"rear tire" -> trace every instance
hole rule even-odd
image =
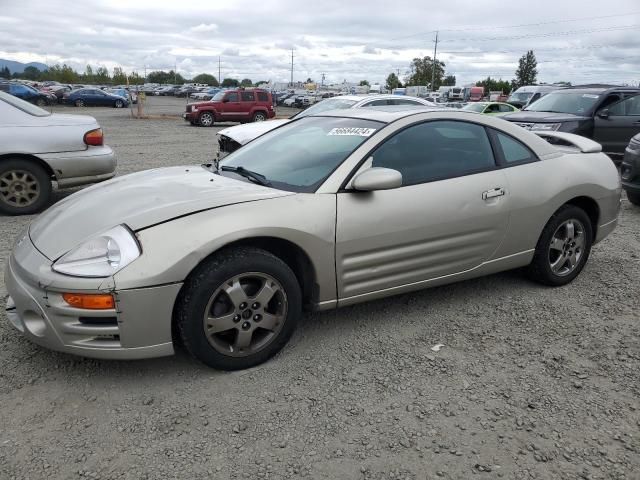
[[[114,107],[117,108],[123,108],[124,104],[125,103],[121,100],[116,100],[114,104]]]
[[[627,191],[626,193],[628,199],[633,205],[640,206],[640,194]]]
[[[214,118],[212,113],[210,112],[203,112],[199,117],[198,121],[201,126],[206,127],[212,127],[214,123]]]
[[[0,161],[0,213],[8,215],[25,215],[37,213],[49,204],[51,198],[52,188],[51,178],[44,168],[32,160],[16,158]]]
[[[213,368],[224,370],[236,370],[252,367],[264,362],[281,350],[290,338],[301,315],[302,299],[300,286],[293,271],[279,258],[264,250],[250,247],[223,250],[203,262],[189,277],[185,283],[176,305],[176,323],[184,346],[194,357]]]
[[[267,118],[266,114],[263,112],[256,112],[253,117],[252,121],[255,122],[261,122],[266,120]]]
[[[536,282],[551,286],[561,286],[569,283],[578,276],[588,259],[593,241],[593,230],[590,218],[582,209],[573,205],[567,204],[558,209],[546,224],[538,241],[533,259],[528,268],[528,276]]]
[[[84,101],[80,99],[79,99],[74,102],[74,103],[76,107],[84,107]]]

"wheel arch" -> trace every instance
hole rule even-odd
[[[600,208],[596,200],[587,196],[579,196],[571,199],[564,203],[567,205],[572,205],[582,209],[587,215],[591,221],[592,231],[592,240],[595,240],[597,236],[598,225],[600,217]]]
[[[0,154],[0,163],[7,160],[16,159],[21,159],[33,161],[44,169],[51,178],[53,180],[57,179],[56,178],[55,172],[49,164],[40,158],[32,154],[19,153],[17,154],[9,153],[11,154]]]
[[[202,259],[191,269],[186,277],[182,287],[178,293],[174,302],[172,317],[172,334],[174,345],[180,341],[180,336],[177,329],[177,317],[176,310],[186,282],[207,260],[225,250],[241,247],[251,247],[265,250],[284,261],[294,273],[301,287],[303,306],[304,310],[311,310],[318,297],[319,290],[315,268],[308,253],[298,245],[291,241],[282,238],[270,236],[256,236],[231,241],[221,246]]]

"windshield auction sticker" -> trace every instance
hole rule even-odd
[[[377,130],[372,128],[342,127],[337,127],[339,128],[334,128],[327,133],[327,136],[356,136],[369,137]]]

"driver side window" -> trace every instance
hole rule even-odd
[[[613,105],[609,109],[609,116],[640,116],[640,95],[635,95],[637,96],[630,97]]]
[[[372,155],[372,167],[384,167],[397,170],[403,175],[403,186],[418,184],[490,170],[496,167],[491,145],[483,127],[472,123],[456,121],[432,121],[412,126],[399,132],[380,146]]]

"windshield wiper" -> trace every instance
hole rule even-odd
[[[260,185],[265,186],[271,186],[271,183],[267,180],[265,176],[247,169],[241,166],[232,166],[224,165],[219,168],[219,170],[232,172],[254,181]]]

